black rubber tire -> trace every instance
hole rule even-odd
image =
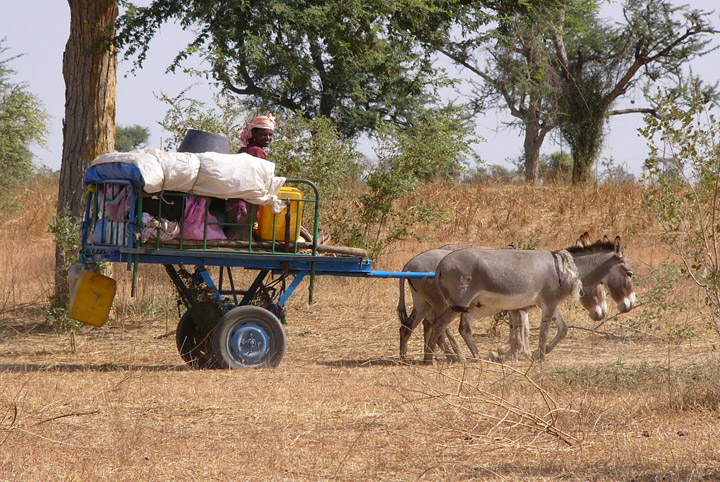
[[[213,331],[212,340],[212,349],[219,366],[223,368],[238,369],[246,368],[277,367],[284,356],[286,347],[286,336],[281,323],[277,317],[269,311],[260,307],[249,305],[243,305],[229,311],[222,317]]]
[[[193,319],[189,310],[181,318],[178,324],[176,332],[176,344],[179,353],[183,360],[191,367],[196,369],[207,368],[216,368],[218,364],[212,350],[211,333],[204,333],[197,325]]]

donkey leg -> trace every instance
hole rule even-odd
[[[461,314],[460,324],[459,327],[459,331],[466,344],[470,350],[473,358],[479,358],[479,351],[472,337],[472,329],[473,317],[471,312]]]
[[[524,310],[520,310],[520,324],[519,345],[518,349],[525,359],[532,359],[532,353],[530,348],[529,337],[529,321],[528,312]]]
[[[450,310],[447,310],[439,316],[435,317],[432,323],[432,329],[427,331],[431,332],[426,335],[426,340],[424,360],[425,363],[432,363],[434,351],[437,345],[439,339],[443,334],[450,323],[453,320],[455,313]]]
[[[459,348],[457,342],[448,326],[442,334],[438,338],[437,345],[445,355],[449,362],[457,362],[458,360]],[[432,331],[432,320],[427,318],[423,321],[424,331],[424,338],[427,346],[427,341]]]
[[[549,337],[550,325],[552,318],[552,312],[549,313],[545,310],[543,310],[539,334],[538,344],[538,348],[533,354],[533,359],[541,361],[545,359],[546,349],[548,337]]]
[[[464,356],[462,354],[456,339],[452,331],[448,325],[443,334],[438,341],[438,345],[442,342],[444,346],[442,347],[448,361],[452,363],[461,362],[465,362]]]
[[[553,315],[554,320],[557,327],[557,331],[556,335],[547,345],[545,352],[546,354],[551,352],[558,343],[566,337],[568,330],[567,324],[564,321],[559,312],[556,309]]]
[[[413,332],[420,322],[424,320],[427,311],[427,307],[422,305],[414,307],[409,317],[405,320],[401,319],[400,334],[400,356],[401,360],[406,361],[407,359],[407,344]]]
[[[513,361],[517,361],[517,352],[522,350],[523,338],[523,331],[522,327],[523,321],[522,311],[518,310],[512,310],[509,312],[511,329],[510,344],[510,350],[505,354],[505,358]]]
[[[519,319],[517,311],[509,311],[509,330],[508,341],[504,344],[498,347],[497,350],[490,353],[490,357],[491,361],[503,363],[505,361],[509,359],[516,359],[516,352],[519,344],[518,340],[522,335],[518,321]]]

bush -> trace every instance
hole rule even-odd
[[[0,60],[0,212],[13,210],[17,207],[8,196],[10,192],[26,183],[36,173],[33,164],[33,154],[30,148],[33,144],[44,145],[47,132],[48,115],[44,109],[40,100],[28,90],[26,83],[14,83],[10,81],[10,76],[14,73],[7,65],[16,57]],[[0,39],[0,55],[8,49],[3,46],[4,39]]]
[[[709,323],[720,336],[720,154],[718,141],[720,130],[711,112],[714,106],[702,104],[699,99],[684,110],[679,104],[660,100],[657,117],[648,116],[642,133],[648,141],[650,152],[646,165],[647,173],[643,179],[648,185],[645,196],[646,205],[656,216],[662,229],[661,239],[681,261],[683,274],[701,288],[704,294]],[[672,162],[674,175],[668,175],[668,162]],[[655,143],[655,139],[661,139],[660,147]]]

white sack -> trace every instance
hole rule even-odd
[[[195,153],[171,153],[156,149],[147,148],[123,153],[119,152],[108,153],[99,156],[92,161],[91,166],[100,164],[117,162],[137,165],[145,183],[144,190],[148,193],[156,193],[164,190],[169,191],[190,192],[197,178],[197,174],[200,168],[200,160]]]
[[[91,166],[100,164],[117,162],[137,165],[145,183],[144,191],[148,193],[157,193],[163,191],[173,191],[184,192],[202,196],[210,196],[225,199],[243,199],[254,204],[270,206],[275,213],[281,212],[285,205],[277,199],[277,195],[286,178],[274,176],[275,164],[248,154],[225,154],[210,152],[197,154],[189,153],[166,152],[158,149],[141,149],[124,153],[118,152],[103,154],[92,161]]]
[[[212,196],[226,199],[233,198],[243,199],[253,204],[266,205],[271,205],[273,212],[280,212],[283,208],[283,203],[277,199],[277,195],[286,178],[274,176],[275,163],[270,162],[245,153],[237,154],[224,154],[209,152],[198,154],[201,164],[197,180],[192,190],[196,195]]]

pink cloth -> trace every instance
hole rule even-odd
[[[276,127],[276,123],[272,114],[268,114],[265,116],[256,116],[244,127],[240,135],[240,142],[243,147],[247,146],[252,136],[252,130],[255,128],[265,128],[274,131]]]
[[[127,189],[123,187],[112,201],[106,203],[107,217],[114,221],[122,221],[128,219],[130,208],[130,195]]]
[[[230,199],[225,201],[226,212],[236,211],[235,215],[236,219],[233,220],[227,219],[226,222],[242,223],[242,218],[247,212],[247,204],[244,200],[240,199]]]
[[[183,239],[190,240],[201,240],[205,239],[209,240],[226,239],[226,237],[221,226],[217,224],[212,224],[218,222],[217,218],[208,212],[206,221],[206,205],[207,199],[203,197],[188,196],[186,199],[183,233]],[[207,223],[207,232],[205,235],[205,226]]]

